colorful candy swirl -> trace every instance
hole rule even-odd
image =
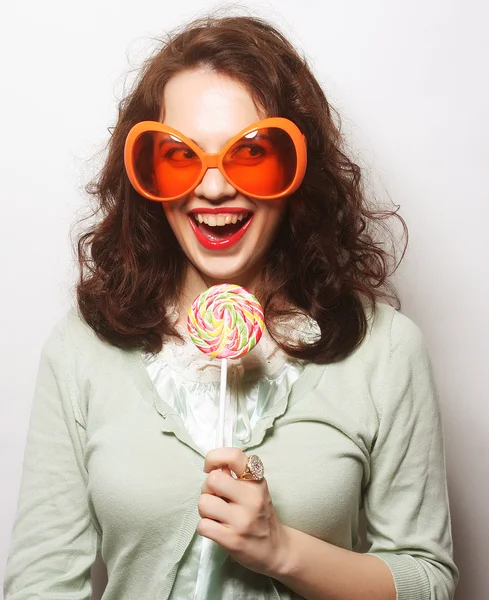
[[[232,284],[220,284],[211,287],[196,298],[192,304],[188,314],[187,325],[192,341],[203,352],[211,357],[233,359],[241,357],[252,349],[259,341],[262,335],[264,326],[264,317],[262,309],[256,298],[249,292],[240,286]]]

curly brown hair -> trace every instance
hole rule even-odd
[[[318,363],[328,363],[345,357],[363,340],[367,329],[367,308],[383,297],[398,303],[398,298],[386,280],[397,265],[394,254],[383,249],[385,240],[377,234],[387,217],[396,217],[406,231],[404,222],[395,210],[375,210],[368,206],[359,168],[344,152],[337,116],[307,64],[281,32],[265,21],[247,16],[202,18],[174,33],[144,65],[132,90],[119,104],[119,118],[109,142],[105,163],[98,178],[86,188],[97,200],[97,222],[77,240],[80,275],[77,291],[79,308],[85,320],[102,339],[122,348],[139,348],[148,352],[159,352],[167,336],[177,335],[168,308],[177,302],[184,279],[187,261],[158,203],[144,201],[131,186],[124,169],[123,152],[126,136],[133,125],[142,120],[158,120],[162,108],[163,88],[170,78],[183,70],[204,67],[233,78],[246,86],[254,100],[267,116],[281,116],[292,120],[306,136],[308,148],[308,166],[302,185],[289,203],[288,212],[264,265],[257,294],[264,307],[267,326],[283,349],[292,356]],[[274,334],[279,319],[297,312],[304,312],[318,323],[322,336],[313,344],[293,346]],[[285,298],[290,308],[286,309],[276,303],[276,298]]]

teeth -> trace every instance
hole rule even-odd
[[[200,224],[203,223],[211,227],[218,227],[230,224],[235,224],[239,221],[243,221],[249,214],[249,211],[245,211],[240,213],[222,213],[218,214],[200,213],[194,213],[194,217]]]

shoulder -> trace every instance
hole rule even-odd
[[[330,411],[333,404],[346,423],[352,415],[360,429],[370,427],[366,437],[373,440],[380,425],[392,422],[391,418],[400,411],[404,414],[419,415],[431,411],[428,418],[436,411],[435,391],[429,355],[420,328],[409,318],[387,304],[377,303],[376,307],[367,313],[367,332],[359,346],[347,358],[325,365],[315,365],[311,372],[315,382],[315,395]]]
[[[116,381],[126,372],[125,361],[125,351],[99,338],[95,331],[89,326],[75,307],[69,310],[54,326],[43,348],[41,359],[41,367],[44,371],[47,367],[57,380],[60,389],[64,389],[70,400],[75,419],[82,427],[86,427],[90,394],[95,387],[108,384],[112,381]]]
[[[419,327],[409,318],[388,304],[378,302],[374,309],[367,312],[368,329],[365,338],[357,351],[360,355],[365,354],[376,356],[385,356],[388,360],[427,353],[425,338]]]
[[[382,410],[381,406],[387,397],[393,402],[401,389],[407,389],[414,381],[416,385],[423,381],[429,383],[432,378],[430,357],[424,337],[419,327],[409,318],[391,306],[384,303],[377,303],[374,309],[370,309],[367,314],[367,331],[363,340],[353,353],[338,364],[335,371],[342,375],[342,380],[354,382],[368,390],[380,414]]]
[[[107,353],[121,352],[120,350],[99,338],[95,332],[86,322],[81,315],[76,307],[72,307],[65,314],[54,326],[43,347],[43,354],[49,357],[62,359],[64,361],[75,358],[78,363],[88,360],[91,362],[99,360]]]
[[[379,415],[395,415],[402,411],[412,415],[423,415],[431,421],[433,417],[438,411],[435,380],[429,351],[423,334],[419,327],[409,318],[388,305],[378,303],[375,314],[369,326],[369,333],[359,350],[369,356],[374,365],[372,370],[376,375],[372,378],[377,382],[375,402]]]
[[[379,302],[373,307],[366,307],[367,329],[364,337],[360,344],[346,357],[336,362],[323,365],[316,365],[317,370],[321,372],[321,381],[330,381],[332,377],[345,382],[359,382],[377,394],[385,387],[387,382],[394,382],[402,377],[409,376],[411,370],[420,368],[427,369],[430,365],[430,359],[424,337],[419,327],[409,318],[390,305]]]
[[[55,323],[46,341],[46,347],[55,347],[60,344],[70,344],[76,347],[93,344],[97,336],[90,326],[85,321],[74,305]]]

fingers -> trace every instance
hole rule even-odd
[[[242,474],[247,465],[248,459],[242,451],[236,448],[221,448],[210,451],[206,456],[204,471],[208,474],[203,484],[198,506],[201,518],[197,526],[197,531],[200,535],[212,540],[224,548],[241,564],[257,572],[269,573],[270,557],[275,555],[280,542],[281,525],[274,510],[267,484],[265,479],[253,482],[236,479],[229,473],[229,469],[238,476]]]
[[[198,503],[198,509],[200,516],[204,519],[210,519],[225,524],[229,524],[231,517],[231,506],[223,499],[217,496],[204,493],[200,497]]]
[[[207,454],[204,466],[204,472],[209,473],[216,469],[229,467],[237,476],[241,475],[247,466],[247,457],[242,451],[237,448],[220,448],[212,450]]]
[[[214,520],[206,518],[202,518],[197,525],[197,532],[202,536],[211,539],[229,551],[231,551],[233,547],[238,546],[237,541],[238,538],[231,528]],[[234,546],[231,542],[234,539]]]
[[[236,481],[231,475],[218,470],[213,470],[208,476],[204,482],[202,488],[202,494],[215,495],[235,503],[238,503],[245,493],[242,486],[247,482]]]

